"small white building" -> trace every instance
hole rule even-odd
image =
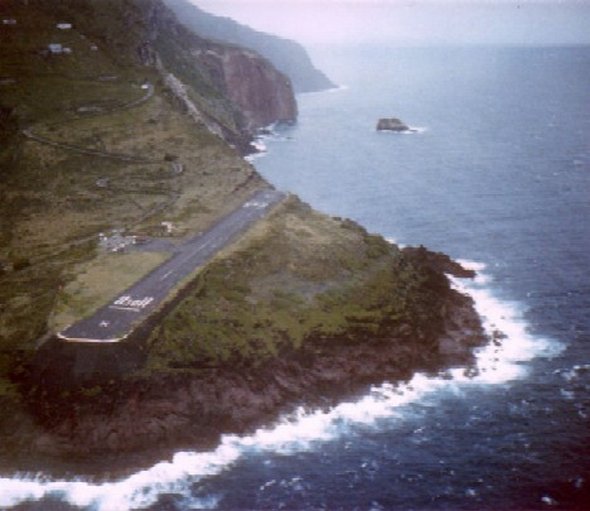
[[[70,54],[72,53],[72,49],[68,47],[63,46],[61,43],[52,43],[48,44],[48,49],[49,53],[54,55],[61,54]]]
[[[17,20],[13,18],[6,18],[2,20],[2,24],[5,25],[15,25],[17,24]]]
[[[168,221],[162,221],[161,224],[164,229],[165,229],[167,234],[172,234],[176,229],[173,223]]]
[[[61,30],[68,30],[72,29],[72,24],[70,23],[58,23],[55,27]]]
[[[58,43],[51,43],[49,44],[48,45],[48,50],[50,54],[59,54],[63,53],[63,48],[62,44]]]

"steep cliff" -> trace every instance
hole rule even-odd
[[[172,73],[186,85],[197,91],[205,84],[206,89],[210,88],[230,102],[233,110],[233,122],[226,123],[236,128],[239,132],[251,135],[259,128],[275,122],[292,122],[296,120],[297,108],[292,87],[289,79],[275,68],[270,62],[253,51],[204,39],[178,23],[171,11],[158,1],[151,8],[150,16],[152,29],[150,33],[150,43],[156,52],[159,64],[167,71]],[[213,111],[209,102],[196,101],[210,118],[217,118],[217,102]],[[221,126],[227,130],[227,126],[221,121]]]
[[[166,4],[177,14],[180,21],[199,35],[252,49],[271,61],[274,66],[290,78],[296,92],[310,92],[323,90],[336,87],[322,71],[315,68],[309,56],[303,47],[297,42],[254,30],[249,27],[240,24],[231,19],[213,15],[202,10],[187,0],[165,0]]]
[[[297,116],[297,107],[289,79],[275,70],[268,62],[255,53],[237,48],[221,48],[220,51],[208,51],[203,56],[211,66],[218,69],[222,88],[233,103],[239,107],[247,122],[247,129],[251,131],[275,122],[293,122]]]

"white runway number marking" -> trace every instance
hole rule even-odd
[[[138,312],[144,309],[154,301],[154,298],[150,296],[139,299],[133,299],[130,295],[125,295],[118,298],[109,308],[128,310],[133,310]]]
[[[268,204],[267,202],[256,201],[252,200],[254,201],[249,201],[244,204],[243,207],[246,208],[251,208],[262,209],[269,205]]]

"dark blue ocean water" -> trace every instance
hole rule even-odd
[[[261,173],[280,189],[296,193],[317,209],[357,220],[367,228],[403,244],[423,244],[479,267],[481,276],[469,288],[488,327],[500,329],[508,335],[501,346],[491,346],[479,353],[481,374],[469,379],[460,369],[440,377],[419,376],[404,386],[379,385],[363,399],[322,411],[299,411],[246,437],[225,436],[218,448],[208,453],[182,452],[169,462],[146,468],[125,480],[101,485],[78,481],[56,481],[20,475],[0,480],[0,506],[32,500],[27,509],[66,509],[66,503],[104,511],[142,507],[155,510],[217,509],[473,510],[590,509],[590,48],[401,48],[366,47],[317,49],[313,57],[343,89],[300,96],[300,122],[264,139],[268,154],[253,161]],[[419,130],[412,134],[376,133],[376,120],[388,116],[396,116]]]

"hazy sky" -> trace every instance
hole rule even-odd
[[[393,42],[403,44],[507,43],[512,44],[590,44],[590,0],[549,0],[532,2],[528,0],[464,0],[460,2],[449,0],[191,0],[200,7],[212,13],[231,17],[256,29],[295,39],[305,44],[336,42]]]

